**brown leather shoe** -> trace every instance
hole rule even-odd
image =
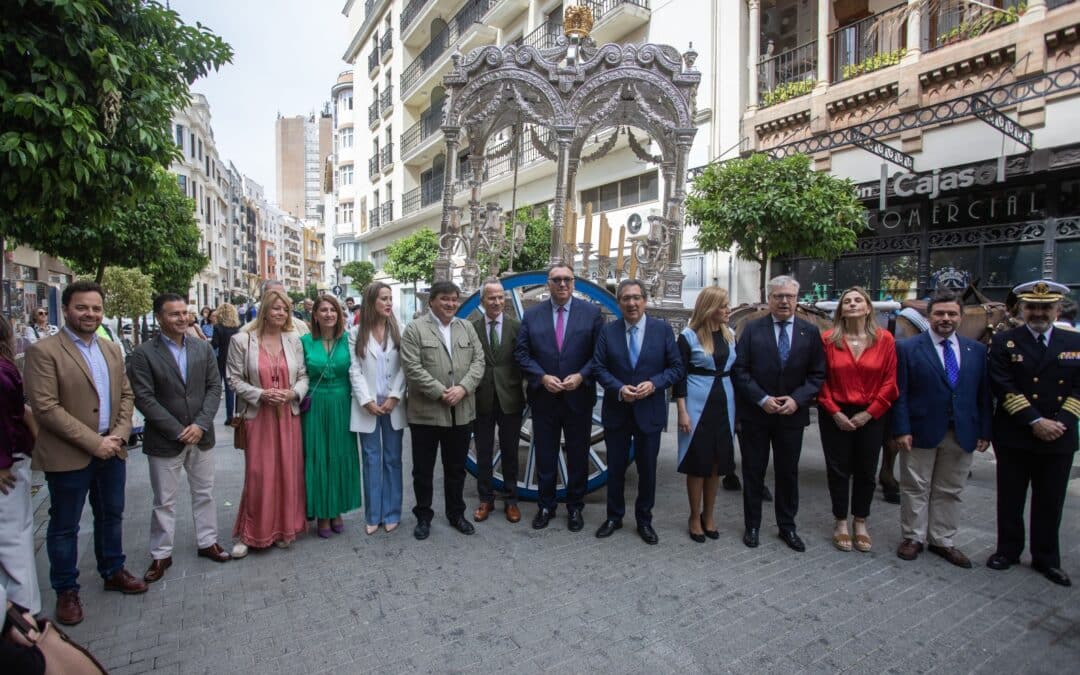
[[[486,502],[481,502],[474,512],[474,521],[481,522],[487,519],[494,509],[494,504]]]
[[[166,570],[171,567],[172,563],[171,556],[163,559],[154,559],[144,575],[143,580],[147,583],[153,583],[159,580],[163,577]]]
[[[919,553],[923,551],[923,543],[910,539],[904,539],[897,549],[897,556],[902,559],[910,561],[914,560],[918,557]]]
[[[210,546],[198,549],[197,556],[207,558],[219,563],[231,560],[231,555],[222,548],[218,543],[215,543]]]
[[[105,591],[114,591],[121,592],[125,594],[140,594],[146,592],[148,588],[147,584],[143,581],[130,574],[126,569],[121,569],[105,580],[104,587]]]
[[[75,625],[83,621],[84,616],[79,596],[79,591],[76,589],[62,591],[58,594],[55,613],[55,617],[58,623],[65,625]]]
[[[929,551],[942,557],[950,563],[961,568],[969,569],[974,567],[968,557],[955,547],[944,547],[931,544],[927,547]]]
[[[509,522],[516,523],[520,521],[521,517],[521,513],[517,504],[506,504],[504,511],[505,511],[506,518]]]

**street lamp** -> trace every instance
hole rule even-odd
[[[336,255],[333,260],[332,263],[335,273],[335,286],[340,287],[340,270],[342,263],[340,256]]]

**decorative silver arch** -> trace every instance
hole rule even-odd
[[[682,271],[680,257],[688,156],[696,130],[693,124],[700,73],[693,67],[697,54],[691,49],[682,55],[671,46],[653,44],[596,46],[587,35],[593,20],[582,7],[569,7],[566,18],[567,35],[558,38],[554,47],[541,49],[526,45],[484,46],[465,55],[454,54],[452,70],[443,78],[446,95],[443,128],[447,158],[456,157],[460,144],[467,141],[471,189],[470,212],[482,218],[480,196],[485,161],[501,157],[511,151],[510,143],[530,143],[541,155],[556,162],[550,263],[564,262],[564,220],[567,200],[573,196],[579,164],[597,159],[614,149],[620,134],[625,134],[636,157],[660,165],[663,178],[663,215],[653,219],[652,241],[662,240],[664,246],[650,248],[656,259],[646,269],[653,278],[646,280],[658,293],[660,304],[681,306]],[[457,162],[448,161],[444,176],[441,236],[455,227],[454,189],[458,183]],[[450,279],[450,247],[441,246],[435,272],[436,279]],[[582,152],[589,139],[602,139],[599,146],[583,157]],[[507,143],[491,142],[507,129],[513,130]],[[653,156],[647,150],[649,140],[661,150]],[[651,247],[632,243],[634,255]]]

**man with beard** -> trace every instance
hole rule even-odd
[[[986,567],[1002,571],[1019,562],[1025,543],[1024,512],[1029,484],[1031,488],[1030,548],[1033,568],[1054,583],[1070,587],[1071,581],[1061,568],[1058,534],[1073,458],[1078,446],[1077,420],[1080,416],[1080,334],[1053,326],[1069,287],[1054,282],[1043,280],[1022,284],[1013,289],[1025,325],[995,335],[990,348],[989,367],[991,387],[998,404],[993,423],[994,447],[997,458],[997,546]]]

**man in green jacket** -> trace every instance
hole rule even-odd
[[[485,372],[485,359],[483,347],[472,325],[456,316],[461,292],[453,282],[435,282],[430,289],[429,313],[412,321],[403,332],[400,353],[409,391],[407,414],[412,444],[414,493],[417,501],[413,511],[418,521],[414,531],[415,539],[422,540],[428,537],[433,516],[432,503],[434,463],[441,447],[444,474],[445,510],[450,524],[463,534],[474,534],[474,527],[464,518],[465,506],[463,493],[469,436],[476,415],[475,392]]]

